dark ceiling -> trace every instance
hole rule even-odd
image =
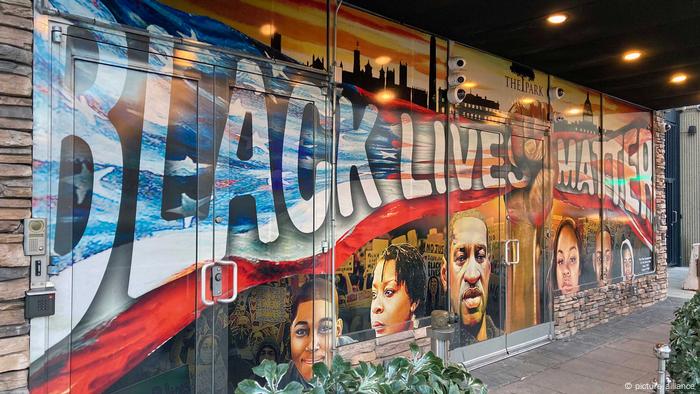
[[[349,0],[356,6],[421,29],[498,55],[614,96],[655,109],[665,109],[700,104],[700,0],[516,0],[512,1],[404,0]],[[554,12],[565,12],[569,18],[563,25],[553,26],[546,22],[546,16]],[[644,56],[636,62],[626,63],[622,61],[622,53],[632,48],[641,50]],[[683,85],[674,85],[668,82],[674,72],[683,72],[689,76]]]

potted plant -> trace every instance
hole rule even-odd
[[[351,393],[384,394],[416,393],[431,394],[486,393],[487,389],[479,379],[473,378],[462,364],[453,364],[445,365],[442,360],[430,352],[422,354],[415,342],[411,347],[412,356],[408,358],[398,357],[390,361],[385,367],[362,362],[354,368],[339,356],[334,357],[330,370],[324,363],[318,363],[313,366],[314,378],[307,387],[297,382],[292,382],[281,388],[280,383],[288,368],[288,364],[279,364],[266,360],[252,370],[255,374],[265,379],[265,385],[261,386],[258,382],[248,379],[240,382],[236,390],[236,394],[299,394],[304,393],[323,394],[328,393],[347,394]]]
[[[672,324],[670,335],[670,343],[671,353],[668,365],[668,370],[674,383],[675,392],[680,393],[696,393],[700,388],[700,292],[675,312],[675,318]]]

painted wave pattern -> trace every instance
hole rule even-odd
[[[235,150],[222,148],[216,165],[198,162],[196,145],[199,125],[200,145],[214,142],[202,139],[203,134],[214,135],[202,130],[196,119],[181,119],[174,125],[168,115],[171,77],[148,75],[146,84],[148,108],[144,118],[140,165],[138,206],[134,234],[135,241],[173,231],[195,233],[197,218],[200,231],[207,231],[213,224],[208,212],[199,210],[210,205],[210,196],[196,201],[196,178],[216,168],[220,176],[215,181],[227,183],[217,190],[217,197],[225,201],[244,194],[251,194],[269,215],[259,215],[258,222],[239,223],[228,231],[241,234],[270,224],[274,215],[269,164],[256,158],[269,157],[269,146],[263,143],[253,146],[253,159],[243,161],[238,158]],[[74,135],[84,139],[92,149],[94,163],[90,210],[85,231],[70,253],[53,257],[49,273],[55,275],[75,263],[112,248],[116,233],[116,220],[120,205],[124,164],[119,136],[109,114],[120,101],[134,100],[125,89],[127,74],[121,66],[127,66],[126,37],[118,34],[104,34],[94,32],[98,41],[99,57],[115,66],[99,65],[94,83],[84,90],[74,92],[68,80],[51,82],[54,98],[51,104],[53,141],[59,141]],[[317,104],[319,126],[314,141],[305,133],[298,147],[284,146],[282,184],[288,211],[306,217],[315,215],[322,220],[327,204],[309,204],[301,194],[294,171],[304,178],[316,171],[315,198],[322,199],[330,177],[328,168],[322,166],[325,146],[319,141],[326,140],[330,122],[325,116],[325,99],[321,90],[290,84],[283,68],[275,64],[263,84],[256,66],[248,64],[238,69],[253,73],[238,73],[237,86],[254,90],[257,97],[264,91],[289,95],[294,88],[294,94]],[[221,47],[226,47],[257,56],[272,56],[269,48],[216,21],[184,13],[151,1],[96,2],[82,0],[78,1],[51,1],[52,5],[63,12],[126,24],[176,36],[186,36]],[[386,178],[396,169],[390,162],[397,163],[396,136],[387,124],[381,124],[375,132],[372,151],[385,155],[376,159],[375,177]],[[77,173],[72,180],[59,179],[60,144],[54,143],[50,162],[35,161],[37,176],[53,180],[47,204],[52,213],[56,210],[59,182],[70,181],[75,190],[91,185],[80,185],[81,177]],[[269,128],[269,134],[253,140],[279,144],[287,130],[300,130],[306,107],[304,101],[289,104],[287,112],[271,113],[271,121],[285,129]],[[237,252],[251,258],[291,259],[307,256],[313,251],[295,248],[295,238],[280,233],[285,247],[269,255],[259,246]],[[361,122],[358,130],[352,130],[352,104],[344,102],[341,109],[345,115],[341,119],[340,130],[349,134],[373,134],[374,123]],[[190,190],[175,197],[175,202],[164,208],[163,185],[166,177],[181,190]],[[38,65],[62,65],[66,54],[42,50],[37,55]],[[349,144],[353,149],[344,152],[346,162],[364,162],[364,144]],[[150,54],[150,67],[168,72],[173,61],[167,56]],[[186,82],[184,94],[214,100],[210,93],[193,83]],[[232,107],[242,104],[232,100],[228,123],[242,125],[244,113]],[[164,55],[172,54],[172,47],[162,44],[151,44],[151,51]],[[95,65],[77,62],[76,76]],[[211,51],[208,56],[218,58],[224,65],[229,56]],[[164,213],[179,216],[177,219],[164,220]],[[348,231],[359,219],[345,225]],[[246,108],[255,115],[259,108]],[[67,75],[67,70],[59,70],[58,75]],[[167,103],[153,108],[150,103]],[[51,234],[55,234],[56,224],[52,223]],[[255,133],[268,133],[262,128]],[[175,142],[167,141],[174,134]],[[39,95],[40,101],[49,98]],[[199,67],[193,60],[191,67]]]

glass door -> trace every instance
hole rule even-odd
[[[483,364],[505,355],[506,343],[503,328],[505,322],[506,288],[506,271],[503,264],[504,215],[503,204],[505,181],[500,174],[503,162],[503,136],[501,127],[485,129],[483,124],[480,129],[451,125],[449,143],[450,149],[449,229],[447,256],[443,272],[447,277],[448,309],[456,318],[456,333],[450,356],[453,361],[466,362],[471,365]]]
[[[51,184],[46,200],[56,202],[49,217],[52,224],[50,276],[57,289],[57,314],[47,319],[48,337],[46,363],[32,368],[50,370],[45,380],[33,379],[33,391],[56,390],[80,392],[144,392],[168,387],[186,391],[192,387],[195,357],[182,346],[195,318],[196,226],[191,225],[198,212],[189,201],[209,201],[197,193],[196,173],[191,169],[202,164],[204,159],[196,155],[196,137],[212,126],[206,108],[210,91],[212,67],[196,62],[178,63],[172,45],[142,37],[62,25],[52,25],[53,31],[63,33],[60,40],[52,41],[56,55],[52,62],[50,159],[53,164],[44,166]]]
[[[528,347],[549,336],[550,331],[549,316],[549,297],[548,266],[545,262],[545,237],[548,220],[547,214],[551,201],[551,173],[547,169],[546,139],[512,135],[502,126],[478,124],[474,129],[467,126],[450,128],[450,153],[449,246],[445,263],[448,280],[449,310],[456,318],[457,332],[450,358],[454,361],[464,362],[473,367],[486,364]]]
[[[325,140],[326,112],[323,91],[307,80],[300,79],[295,83],[274,77],[302,78],[291,69],[283,73],[270,72],[269,65],[240,60],[236,71],[216,68],[216,147],[211,227],[199,239],[200,250],[210,257],[200,271],[202,314],[199,320],[197,336],[205,345],[206,356],[198,364],[198,392],[233,392],[243,379],[253,379],[264,385],[264,380],[253,374],[252,369],[265,360],[291,364],[283,382],[310,380],[312,363],[330,359],[335,329],[332,285],[324,273],[330,272],[326,221],[329,168],[325,159]]]
[[[513,353],[524,347],[532,346],[535,340],[548,337],[550,329],[549,324],[541,324],[549,321],[549,291],[547,277],[549,271],[545,256],[545,228],[547,224],[547,208],[551,203],[551,174],[546,165],[545,139],[511,135],[511,164],[508,176],[510,191],[504,195],[504,207],[505,211],[503,253],[505,276],[504,288],[506,292],[504,328],[508,353]]]

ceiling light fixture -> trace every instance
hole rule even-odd
[[[687,75],[682,73],[677,73],[672,76],[670,80],[671,83],[678,84],[685,82],[687,79]]]
[[[623,60],[628,61],[633,61],[638,60],[641,56],[641,52],[637,50],[631,50],[629,51],[624,53],[623,58]]]
[[[469,89],[475,88],[477,86],[476,82],[471,81],[467,81],[463,83],[460,85],[464,88]]]
[[[564,22],[568,19],[567,15],[561,13],[558,13],[550,15],[547,17],[547,21],[551,24],[560,24]]]
[[[524,104],[530,104],[534,103],[535,100],[533,98],[527,97],[526,98],[522,98],[520,101]]]

